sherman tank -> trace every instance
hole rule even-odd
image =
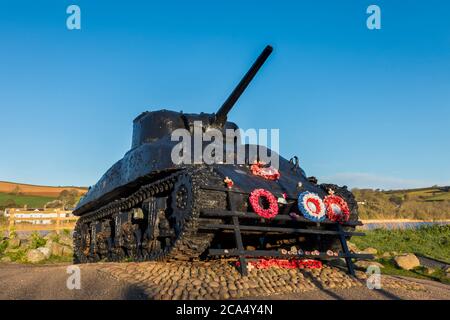
[[[268,148],[244,143],[239,139],[227,136],[227,132],[234,132],[239,128],[235,123],[227,121],[227,115],[272,52],[272,47],[267,46],[216,113],[192,114],[167,110],[144,112],[134,120],[131,149],[103,175],[79,202],[73,213],[79,217],[74,232],[74,261],[80,263],[100,261],[184,260],[207,259],[212,250],[227,248],[237,241],[241,241],[240,248],[288,250],[294,246],[307,250],[317,249],[322,251],[335,248],[336,242],[335,237],[330,237],[295,233],[288,231],[300,225],[305,229],[329,229],[330,225],[319,222],[330,218],[323,212],[339,213],[340,207],[324,208],[322,201],[330,195],[342,199],[347,208],[347,219],[354,222],[358,220],[357,205],[352,194],[346,188],[331,184],[318,184],[317,179],[306,175],[299,165],[297,156],[287,160]],[[227,153],[225,158],[216,157],[217,147],[212,154],[215,161],[208,163],[195,159],[195,130],[203,134],[211,132],[224,136],[223,152],[231,143],[233,152]],[[237,214],[255,218],[241,224],[242,240],[237,240],[230,228],[225,228],[227,221],[235,221]],[[176,132],[191,133],[182,153],[188,155],[183,161],[174,161],[174,150],[180,147],[180,138],[173,139]],[[260,160],[262,154],[278,157],[278,167],[274,168]],[[306,223],[304,209],[309,210],[317,214],[317,223]],[[312,196],[317,199],[305,204],[300,195]],[[202,140],[200,152],[210,148],[210,144]],[[246,152],[239,163],[238,147]],[[210,215],[219,211],[221,215]]]

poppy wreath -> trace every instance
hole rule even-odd
[[[270,219],[275,217],[278,213],[279,209],[277,200],[273,194],[266,190],[262,189],[256,189],[251,192],[249,199],[251,205],[255,213],[264,218]],[[265,209],[261,204],[261,197],[268,201],[269,207]]]
[[[324,198],[324,202],[326,206],[326,211],[328,219],[335,222],[345,222],[349,220],[350,216],[350,211],[347,202],[342,198],[338,196],[334,195],[329,195]]]
[[[255,163],[251,165],[250,169],[252,173],[252,174],[263,177],[264,178],[268,180],[272,180],[274,181],[279,179],[280,178],[280,174],[278,170],[271,166],[269,167],[264,167],[264,163],[262,162],[255,162]]]
[[[321,261],[310,259],[300,259],[302,260],[296,259],[289,260],[281,259],[260,259],[256,261],[248,261],[248,265],[253,267],[257,269],[267,269],[273,267],[288,269],[304,268],[311,269],[321,269],[323,266]],[[236,262],[236,266],[240,267],[240,263]]]
[[[326,210],[325,205],[321,198],[317,194],[309,192],[303,192],[299,194],[298,201],[298,207],[301,212],[304,216],[306,218],[310,220],[319,222],[324,220],[326,215]]]

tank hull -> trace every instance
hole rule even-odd
[[[232,207],[241,212],[253,212],[248,200],[252,190],[261,188],[268,190],[279,199],[283,197],[287,199],[287,204],[280,204],[280,214],[286,215],[297,210],[296,197],[299,192],[308,191],[316,193],[322,197],[326,195],[326,190],[331,188],[348,202],[352,213],[351,220],[357,221],[356,203],[348,190],[332,185],[316,185],[308,181],[301,170],[295,170],[289,161],[281,158],[280,163],[281,178],[276,181],[270,181],[253,175],[245,165],[200,165],[187,168],[174,167],[167,171],[150,172],[146,177],[145,181],[140,177],[141,184],[136,185],[136,180],[126,186],[127,193],[116,199],[84,213],[77,223],[75,231],[75,262],[93,262],[102,260],[119,261],[124,259],[137,261],[150,260],[196,260],[206,256],[208,248],[227,245],[233,238],[228,230],[211,230],[209,226],[224,223],[223,219],[203,217],[202,210],[229,210],[228,195],[230,191],[241,196]],[[253,247],[275,248],[287,250],[293,246],[309,250],[320,248],[324,250],[334,248],[337,243],[334,239],[320,239],[308,237],[299,237],[293,234],[280,233],[243,232],[246,245]],[[274,222],[262,219],[264,226],[291,227],[291,222]],[[225,187],[224,180],[225,176],[235,181],[232,190]],[[303,228],[311,228],[311,224],[305,224]],[[314,228],[328,228],[324,225]]]

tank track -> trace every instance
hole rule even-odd
[[[201,189],[201,185],[222,185],[222,178],[215,174],[212,170],[197,168],[198,169],[180,170],[154,182],[141,187],[129,197],[117,200],[79,218],[74,231],[74,261],[77,263],[94,262],[102,260],[111,261],[117,261],[129,259],[140,261],[147,260],[196,260],[209,246],[214,236],[214,233],[198,233],[199,223],[210,223],[219,220],[203,219],[199,218],[200,210],[204,208],[226,207],[226,194],[222,192],[213,192]],[[113,254],[114,249],[112,244],[114,240],[111,236],[111,228],[100,228],[99,232],[92,231],[97,227],[97,223],[104,224],[113,221],[114,216],[123,212],[127,212],[140,207],[147,199],[172,192],[177,182],[183,178],[191,179],[192,185],[192,205],[181,218],[180,222],[181,227],[173,242],[162,250],[155,250],[142,255],[142,248],[150,246],[132,238],[137,224],[132,224],[125,234],[123,247],[127,250],[121,254]],[[89,247],[95,241],[95,250]],[[200,207],[198,199],[202,200],[202,207]],[[88,236],[88,242],[84,237]]]

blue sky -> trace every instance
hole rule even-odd
[[[165,108],[190,112],[215,112],[265,45],[273,44],[275,51],[228,117],[243,128],[280,128],[281,154],[287,158],[297,154],[307,175],[315,175],[322,181],[329,181],[356,187],[398,188],[450,184],[450,3],[446,1],[264,1],[258,0],[172,1],[6,1],[0,0],[0,134],[2,138],[0,162],[0,180],[56,185],[91,185],[130,148],[132,121],[141,111]],[[81,30],[69,31],[66,27],[66,7],[75,3],[81,7]],[[368,30],[366,9],[372,3],[381,7],[382,30]]]

